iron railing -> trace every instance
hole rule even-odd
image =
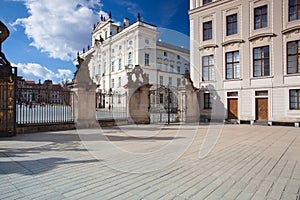
[[[71,96],[72,92],[66,89],[60,87],[60,88],[51,89],[47,88],[20,88],[20,86],[17,90],[16,107],[17,118],[16,120],[18,125],[39,124],[70,123],[74,121],[72,109],[72,105],[73,99]]]
[[[120,94],[112,92],[107,92],[109,93],[96,93],[96,119],[99,121],[118,121],[127,120],[127,95],[126,93],[122,94]]]

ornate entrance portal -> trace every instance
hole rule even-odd
[[[2,43],[9,35],[9,31],[5,25],[0,21],[0,137],[7,137],[16,135],[16,98],[15,100],[16,92],[16,87],[17,69],[11,66],[9,62],[5,57],[4,53],[2,53]]]

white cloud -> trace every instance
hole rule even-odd
[[[56,58],[67,61],[74,60],[77,52],[91,43],[91,35],[93,24],[98,22],[100,14],[108,14],[99,10],[101,10],[103,5],[100,2],[100,0],[69,0],[65,1],[59,0],[23,0],[24,3],[28,10],[29,16],[30,17],[17,19],[13,25],[22,25],[25,29],[25,34],[32,40],[31,45],[43,52],[48,53],[51,58]]]
[[[26,78],[26,80],[34,80],[36,81],[40,79],[41,81],[48,80],[53,80],[53,82],[58,83],[63,79],[71,80],[73,78],[73,74],[71,70],[65,69],[58,69],[57,72],[54,72],[46,67],[39,65],[41,64],[33,63],[25,63],[27,64],[22,63],[14,64],[12,62],[12,66],[16,66],[18,69],[18,74]]]

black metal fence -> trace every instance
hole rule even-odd
[[[64,88],[57,88],[53,89],[45,88],[33,88],[29,87],[25,88],[20,88],[20,86],[17,90],[16,107],[17,118],[16,120],[18,125],[35,124],[42,124],[65,123],[69,123],[74,121],[72,109],[73,98],[71,98],[72,92]]]
[[[153,87],[150,91],[150,122],[155,124],[156,123],[171,123],[178,122],[178,94],[176,88],[161,86],[157,86],[159,87]]]
[[[106,93],[102,92],[98,93],[96,93],[96,119],[99,121],[118,121],[127,120],[127,94],[125,93],[121,94],[114,92],[109,91],[111,92]]]

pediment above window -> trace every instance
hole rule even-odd
[[[205,44],[207,45],[200,46],[199,48],[200,52],[202,50],[209,49],[214,48],[212,49],[218,48],[218,45],[214,44]]]
[[[231,44],[240,43],[244,43],[245,41],[241,39],[231,39],[233,40],[229,40],[222,43],[222,46],[226,46]]]
[[[261,34],[256,34],[250,37],[249,36],[249,41],[252,42],[252,41],[266,38],[276,37],[277,35],[273,33],[259,33]]]
[[[282,34],[289,34],[293,32],[298,31],[299,34],[300,29],[300,25],[298,26],[296,26],[288,28],[282,31]]]

